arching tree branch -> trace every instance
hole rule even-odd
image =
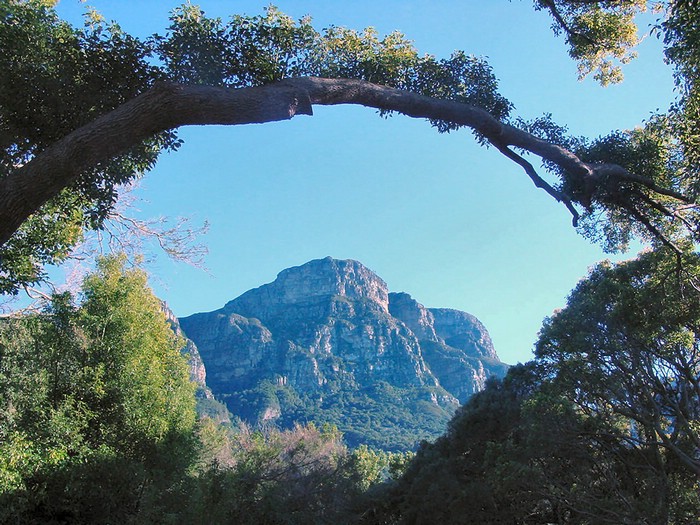
[[[313,105],[357,104],[382,110],[395,111],[411,117],[447,121],[473,129],[498,147],[499,151],[522,166],[537,185],[565,204],[576,218],[575,202],[587,207],[603,174],[608,184],[615,179],[631,181],[664,195],[686,202],[691,200],[671,190],[658,187],[654,182],[630,173],[620,166],[605,164],[588,164],[566,149],[498,120],[482,109],[455,101],[433,98],[360,80],[301,77],[257,87],[239,89],[162,83],[92,122],[74,131],[39,154],[29,162],[0,180],[0,245],[4,244],[27,218],[46,202],[72,183],[85,171],[122,153],[157,133],[187,125],[225,124],[230,125],[261,123],[290,119],[298,114],[311,115]],[[558,166],[581,183],[588,193],[574,199],[557,191],[539,177],[529,163],[512,151],[511,147],[526,151]]]

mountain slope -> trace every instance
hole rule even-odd
[[[214,312],[196,314],[179,320],[185,334],[196,343],[206,367],[208,386],[233,414],[253,423],[272,421],[285,427],[297,420],[334,423],[344,432],[350,445],[365,443],[389,450],[412,448],[418,441],[438,436],[458,405],[482,387],[488,375],[502,375],[507,368],[497,357],[485,328],[471,315],[453,310],[427,309],[406,294],[390,294],[385,282],[357,261],[326,258],[282,271],[274,282],[249,291]]]

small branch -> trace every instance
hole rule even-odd
[[[669,218],[675,218],[682,222],[685,227],[690,231],[698,229],[680,213],[678,209],[672,210],[640,191],[635,189],[632,193],[641,199],[650,206]],[[689,205],[687,206],[683,206],[682,209],[694,208],[696,205]]]
[[[572,221],[574,227],[577,227],[580,216],[573,204],[570,198],[563,193],[557,190],[538,175],[532,164],[516,153],[507,147],[495,142],[491,142],[503,155],[520,165],[532,180],[536,187],[543,189],[558,201],[564,203],[573,216]]]
[[[639,198],[651,207],[667,217],[671,218],[675,216],[673,212],[657,201],[651,198],[647,195],[642,192],[635,189],[632,191],[633,195]]]
[[[593,168],[596,174],[602,177],[609,177],[614,179],[636,183],[645,187],[656,193],[690,204],[695,204],[695,200],[677,191],[659,186],[651,179],[631,173],[627,170],[618,165],[608,164],[601,164]]]
[[[583,33],[571,29],[559,11],[554,0],[548,0],[544,3],[561,28],[571,37],[585,39],[591,46],[599,46],[599,43]]]
[[[679,257],[682,255],[683,251],[669,239],[656,227],[638,210],[636,208],[633,203],[625,199],[620,201],[621,207],[627,211],[636,219],[651,233],[653,237],[658,238],[662,243],[668,247]]]
[[[24,291],[28,297],[34,300],[47,301],[51,301],[52,298],[50,294],[46,293],[41,290],[27,286],[23,286]],[[52,293],[56,291],[52,289]]]

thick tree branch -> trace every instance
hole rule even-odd
[[[659,193],[687,202],[692,201],[672,191],[657,187],[652,181],[630,174],[620,166],[604,164],[587,164],[566,149],[499,121],[482,109],[455,101],[438,99],[359,80],[303,77],[290,79],[259,87],[237,89],[173,84],[160,84],[87,125],[76,130],[0,181],[0,245],[4,244],[27,218],[46,202],[72,183],[85,171],[122,153],[157,133],[186,125],[224,124],[231,125],[269,122],[289,119],[298,114],[312,115],[312,105],[357,104],[382,110],[395,111],[411,117],[441,120],[472,128],[498,147],[500,151],[526,169],[531,179],[535,170],[508,147],[514,147],[534,154],[558,166],[572,176],[578,178],[588,193],[575,199],[587,207],[603,174],[607,180],[624,179],[645,186]],[[533,181],[567,206],[576,215],[571,197],[558,193],[535,174]]]
[[[24,220],[77,178],[84,171],[116,156],[159,132],[184,125],[199,124],[236,124],[259,123],[292,118],[296,113],[311,114],[311,107],[307,96],[301,91],[296,92],[285,86],[278,86],[274,89],[256,88],[233,90],[200,86],[184,86],[172,84],[159,84],[150,90],[75,131],[42,152],[29,162],[0,181],[0,245],[5,243]]]

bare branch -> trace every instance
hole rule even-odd
[[[538,175],[532,164],[510,149],[497,143],[492,143],[501,153],[521,166],[525,171],[534,183],[536,187],[543,189],[550,195],[555,198],[558,202],[563,202],[572,215],[572,222],[574,227],[578,226],[578,221],[580,217],[578,212],[575,208],[570,198],[553,187]]]

